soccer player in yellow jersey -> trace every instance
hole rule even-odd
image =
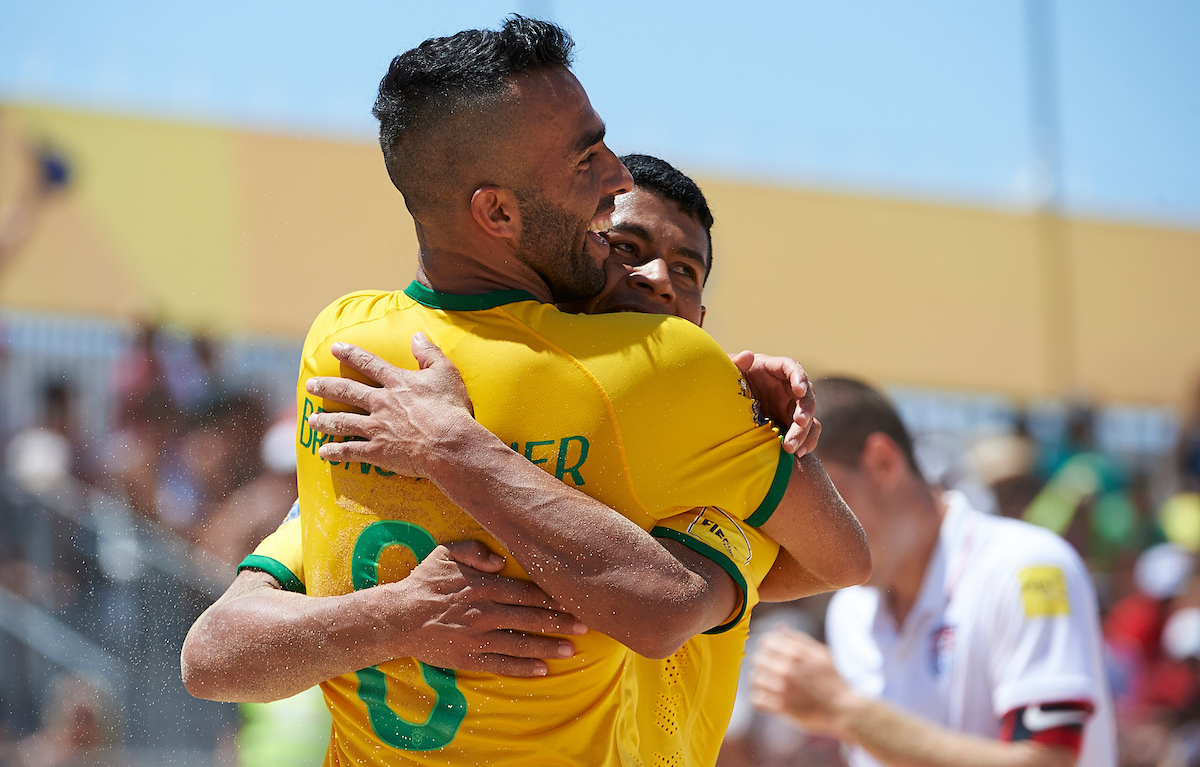
[[[707,336],[686,323],[627,314],[591,317],[562,314],[547,302],[587,298],[601,288],[607,243],[588,227],[604,228],[613,196],[628,189],[628,175],[603,143],[603,126],[567,67],[568,37],[553,25],[516,18],[499,33],[474,31],[427,43],[393,61],[376,106],[387,166],[417,223],[421,269],[405,293],[358,293],[334,303],[314,324],[306,344],[299,396],[307,414],[357,396],[326,378],[342,371],[330,352],[346,352],[345,341],[367,346],[403,367],[416,368],[418,357],[436,364],[405,379],[412,387],[452,385],[459,374],[417,335],[411,354],[406,340],[423,331],[457,362],[475,407],[422,409],[422,404],[391,397],[371,414],[429,425],[431,442],[421,454],[385,445],[386,462],[353,459],[358,443],[325,442],[302,420],[298,436],[305,578],[310,594],[337,595],[400,579],[441,543],[477,538],[508,554],[505,573],[530,577],[559,604],[597,630],[577,639],[574,657],[550,661],[544,679],[526,680],[446,670],[401,657],[323,683],[335,721],[327,763],[522,763],[611,764],[635,758],[615,742],[625,698],[626,645],[647,655],[667,655],[696,632],[723,624],[738,611],[737,593],[715,585],[729,575],[687,547],[655,542],[646,529],[691,507],[716,506],[761,528],[784,547],[814,585],[830,588],[862,580],[869,565],[860,529],[815,462],[782,456],[775,434],[758,422],[737,371]],[[329,413],[320,427],[327,433],[355,434],[354,415]]]
[[[691,547],[707,552],[735,578],[744,597],[739,619],[718,633],[695,636],[670,657],[662,660],[633,656],[631,667],[637,677],[635,731],[627,734],[644,763],[713,764],[731,711],[749,615],[759,586],[775,558],[776,545],[752,528],[740,525],[714,508],[681,515],[653,529],[656,536],[681,536]],[[700,325],[704,314],[700,294],[711,264],[710,230],[712,219],[700,189],[676,169],[656,158],[634,155],[621,158],[634,176],[636,191],[619,198],[609,237],[611,252],[606,264],[608,281],[601,295],[577,308],[589,311],[633,310],[654,313],[670,313]],[[298,503],[286,522],[243,563],[239,581],[270,578],[270,587],[305,592]],[[246,610],[243,632],[229,644],[240,647],[279,633],[276,604],[266,604],[267,611]],[[237,622],[238,614],[230,612],[224,599],[207,617],[209,622]],[[243,686],[253,682],[250,673],[239,673],[236,683]],[[200,632],[188,641],[195,647],[205,632]],[[327,646],[336,643],[334,637],[322,637]],[[242,659],[251,669],[262,664]],[[263,606],[246,601],[241,608]]]

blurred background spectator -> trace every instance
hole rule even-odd
[[[112,701],[83,678],[64,675],[54,680],[45,708],[48,712],[45,726],[40,730],[20,740],[13,749],[15,753],[12,763],[16,767],[131,767],[128,756],[117,747],[119,735]]]
[[[1101,603],[1110,684],[1117,707],[1122,766],[1200,765],[1200,578],[1196,571],[1196,555],[1200,547],[1200,508],[1190,492],[1174,492],[1171,488],[1188,487],[1187,463],[1176,459],[1185,452],[1188,430],[1180,427],[1175,438],[1149,453],[1132,444],[1098,440],[1094,426],[1097,419],[1114,417],[1100,408],[1064,404],[1061,409],[1009,410],[1002,416],[963,416],[986,408],[964,404],[964,395],[944,395],[898,388],[891,392],[914,435],[921,469],[936,486],[985,494],[982,507],[1044,525],[1064,535],[1082,553],[1096,580]],[[807,735],[788,722],[754,711],[746,695],[741,695],[719,764],[723,767],[786,764],[843,764],[838,746]],[[747,657],[753,654],[754,637],[782,620],[821,639],[826,599],[814,598],[757,610],[752,625]]]

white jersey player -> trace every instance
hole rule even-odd
[[[832,378],[819,385],[817,416],[824,428],[818,453],[836,487],[859,517],[868,536],[874,567],[869,583],[837,593],[828,609],[826,633],[829,649],[800,633],[781,630],[764,638],[756,659],[754,703],[767,710],[786,714],[809,729],[832,735],[852,745],[852,767],[880,764],[929,765],[1009,765],[1105,767],[1116,764],[1115,725],[1104,673],[1097,603],[1090,577],[1077,554],[1055,534],[1019,521],[992,517],[970,508],[962,494],[936,492],[923,481],[912,457],[911,441],[893,408],[882,396],[860,382]]]

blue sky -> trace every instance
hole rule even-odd
[[[214,0],[204,3],[41,1],[0,3],[0,100],[21,100],[278,131],[370,139],[375,128],[369,112],[374,90],[391,57],[425,38],[474,26],[493,26],[509,11],[551,16],[568,28],[577,39],[577,72],[607,123],[615,150],[657,153],[688,170],[808,187],[1017,208],[1032,205],[1038,188],[1030,102],[1026,13],[1030,3],[1045,3],[1053,26],[1061,201],[1073,213],[1200,227],[1200,3],[1190,0],[993,0],[966,4],[949,0],[740,2],[620,0],[603,4],[558,0],[324,3]]]

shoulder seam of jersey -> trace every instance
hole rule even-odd
[[[497,291],[476,295],[463,295],[443,293],[428,288],[414,280],[403,291],[408,297],[427,307],[450,311],[473,311],[490,309],[510,303],[538,300],[535,296],[525,290],[511,290]]]
[[[667,527],[653,527],[650,532],[653,536],[673,539],[713,561],[729,574],[741,592],[741,603],[736,615],[727,622],[703,632],[703,634],[719,634],[730,630],[740,622],[746,613],[749,589],[743,574],[726,554],[693,537]]]
[[[303,371],[303,366],[310,360],[315,358],[316,350],[337,334],[351,328],[379,321],[382,317],[367,317],[343,324],[336,324],[330,323],[332,327],[326,330],[319,340],[309,346],[310,338],[306,338],[301,352],[302,356],[300,367]],[[358,298],[365,296],[393,295],[399,293],[408,297],[403,291],[359,291],[343,296],[322,310],[322,315],[336,304],[341,308],[342,302],[352,297]],[[311,353],[305,355],[304,352],[311,349]],[[309,333],[314,332],[311,327]]]
[[[586,375],[601,396],[606,410],[611,420],[616,440],[616,447],[624,473],[624,479],[627,489],[643,515],[653,518],[648,509],[641,499],[633,480],[634,473],[626,452],[623,430],[612,401],[607,392],[589,368],[585,365],[573,354],[568,352],[559,344],[549,338],[539,330],[505,309],[504,311],[513,321],[519,323],[529,330],[533,335],[565,357],[571,360],[574,365]],[[554,311],[560,311],[553,307]]]
[[[783,496],[790,481],[793,462],[793,455],[784,450],[781,444],[779,461],[775,475],[769,490],[759,507],[744,521],[753,527],[758,528],[767,522],[777,508]]]
[[[284,590],[295,593],[306,594],[305,584],[287,567],[275,559],[261,555],[252,554],[247,556],[237,568],[239,573],[245,570],[260,571],[272,576],[280,583]]]

